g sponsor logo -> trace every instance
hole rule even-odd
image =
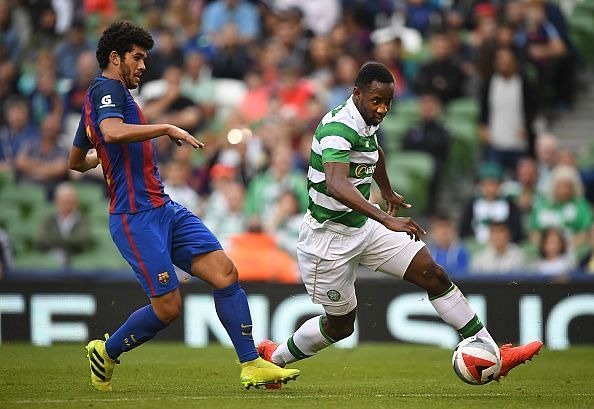
[[[373,165],[369,164],[360,164],[356,166],[354,173],[355,177],[360,178],[365,177],[363,176],[373,175],[373,174],[375,170],[376,166],[374,163]]]
[[[112,98],[110,94],[106,95],[101,98],[101,106],[100,104],[99,108],[111,107],[115,107],[115,104],[112,103]]]

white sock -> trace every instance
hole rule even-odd
[[[335,342],[325,333],[322,327],[322,316],[318,316],[310,319],[303,323],[289,339],[278,346],[272,356],[272,361],[278,365],[283,365],[315,355],[319,351]]]
[[[430,301],[444,322],[452,326],[464,339],[474,335],[482,337],[487,337],[493,341],[493,339],[478,317],[473,311],[465,297],[455,284],[452,284],[450,288],[445,292],[437,296],[429,297]]]

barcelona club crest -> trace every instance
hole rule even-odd
[[[170,276],[169,278],[169,274],[166,270],[165,272],[159,273],[158,276],[158,281],[162,284],[166,284],[169,282]]]

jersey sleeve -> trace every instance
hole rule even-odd
[[[83,150],[88,150],[94,147],[86,134],[85,126],[84,121],[82,115],[74,137],[73,145]]]
[[[335,135],[330,135],[322,138],[320,142],[320,146],[322,153],[322,164],[329,162],[350,163],[350,151],[352,147],[351,143],[345,138]]]
[[[111,117],[124,118],[124,111],[126,100],[126,94],[122,84],[118,81],[112,80],[114,81],[106,81],[95,89],[92,94],[92,102],[95,112],[98,125],[105,119]]]

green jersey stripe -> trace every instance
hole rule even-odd
[[[339,122],[331,122],[319,126],[315,133],[315,138],[319,141],[328,136],[337,136],[339,135],[350,142],[352,146],[355,145],[356,141],[360,138],[359,134],[354,130],[348,126],[343,123]]]
[[[312,217],[318,222],[321,223],[328,221],[345,225],[345,226],[358,228],[363,226],[367,220],[367,217],[358,213],[353,211],[347,212],[343,212],[335,211],[319,206],[312,202],[310,202],[308,208]]]

